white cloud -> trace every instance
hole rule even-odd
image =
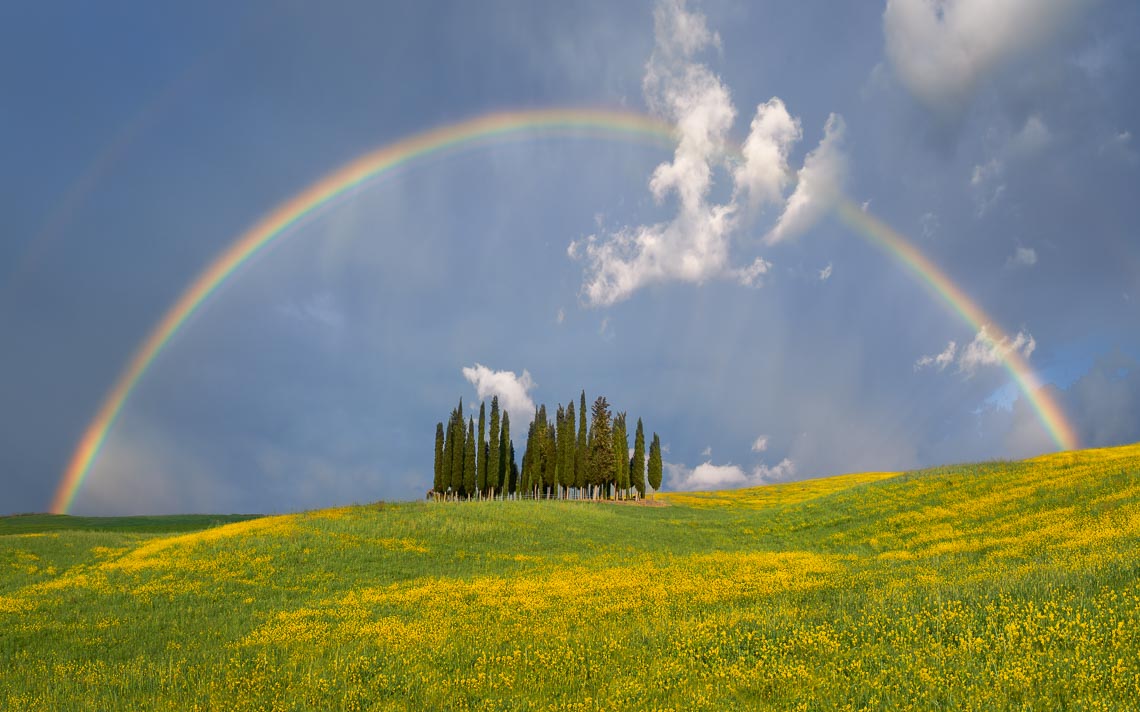
[[[650,111],[674,124],[678,143],[672,161],[658,165],[648,182],[651,193],[659,205],[672,197],[678,204],[674,218],[655,224],[623,227],[571,242],[567,254],[586,263],[581,296],[588,305],[603,306],[622,301],[646,285],[671,281],[699,284],[712,279],[733,279],[747,286],[756,286],[772,264],[760,257],[746,266],[735,266],[731,257],[731,242],[746,214],[758,214],[766,205],[780,203],[792,177],[786,160],[791,147],[802,135],[799,122],[776,96],[757,107],[739,162],[731,166],[727,158],[728,135],[737,116],[729,91],[718,76],[694,58],[700,51],[719,46],[719,37],[708,29],[704,16],[687,10],[683,0],[662,0],[654,10],[656,46],[647,66],[642,88]],[[822,210],[835,167],[842,161],[837,145],[843,121],[834,115],[825,130],[824,142],[809,157],[799,174],[799,184],[783,211],[794,224],[781,229],[789,234],[807,229]],[[708,200],[718,171],[727,172],[734,186],[730,198],[722,204]]]
[[[987,327],[983,326],[969,344],[959,349],[955,341],[950,341],[945,349],[937,355],[923,355],[914,364],[915,371],[930,367],[943,371],[952,363],[957,364],[957,372],[972,377],[980,367],[1000,365],[1012,353],[1017,353],[1028,360],[1037,345],[1032,335],[1025,331],[1020,331],[1012,338],[1005,336],[996,340],[990,333]]]
[[[955,341],[950,341],[945,349],[940,353],[936,355],[924,355],[917,360],[914,365],[914,370],[917,371],[931,366],[935,367],[940,371],[944,370],[953,361],[957,351],[957,345]]]
[[[475,387],[477,396],[482,401],[497,395],[502,408],[508,411],[516,427],[520,427],[531,421],[536,406],[528,392],[537,385],[525,368],[520,376],[511,371],[495,371],[477,362],[473,367],[466,367],[462,369],[463,376]]]
[[[756,286],[760,286],[760,277],[768,272],[773,264],[758,256],[749,267],[741,268],[733,271],[740,285],[749,287]]]
[[[1047,3],[1036,0],[888,0],[883,18],[886,51],[896,74],[910,93],[931,109],[943,112],[959,111],[967,104],[979,82],[991,71],[1006,61],[1045,43],[1085,6],[1091,4],[1089,0],[1053,0]]]
[[[832,274],[833,270],[833,265],[829,262],[824,268],[818,271],[818,277],[820,281],[825,281],[829,279]]]
[[[702,451],[701,456],[704,457],[711,457],[712,453],[712,449],[711,446],[706,446],[706,448]]]
[[[957,360],[959,371],[971,376],[981,367],[1001,364],[1012,351],[1018,353],[1028,359],[1037,346],[1034,338],[1028,332],[1020,331],[1014,338],[1005,337],[996,341],[988,332],[987,327],[983,326],[976,335],[972,342],[963,348]]]
[[[793,462],[786,458],[773,467],[763,464],[756,465],[751,471],[746,471],[740,466],[733,464],[717,465],[707,461],[690,470],[682,464],[664,463],[666,474],[666,488],[676,491],[697,491],[727,489],[756,486],[788,480],[794,477],[796,470]]]
[[[798,119],[790,115],[781,99],[774,97],[766,103],[759,105],[752,121],[749,134],[742,148],[742,163],[734,170],[734,180],[737,192],[747,197],[749,205],[754,207],[783,201],[784,192],[792,178],[787,161],[790,148],[802,138],[802,129]]]
[[[796,186],[775,226],[766,237],[767,244],[773,244],[799,235],[812,227],[826,211],[830,209],[841,194],[842,183],[847,171],[847,159],[842,147],[845,130],[845,123],[840,115],[832,113],[825,124],[823,137],[817,147],[806,156],[803,167],[798,172]]]
[[[1037,256],[1036,251],[1032,248],[1018,246],[1015,250],[1014,254],[1007,258],[1006,267],[1017,267],[1022,266],[1027,267],[1035,265],[1037,261]]]
[[[766,450],[768,446],[768,436],[764,435],[761,435],[756,438],[751,447],[752,452],[762,452]]]
[[[928,240],[932,240],[937,236],[940,229],[940,222],[937,214],[928,211],[922,214],[919,219],[920,228],[923,239]]]
[[[563,308],[559,308],[556,315],[556,324],[560,324],[564,323],[565,319],[565,313]]]

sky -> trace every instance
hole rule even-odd
[[[590,133],[528,131],[411,161],[348,192],[242,264],[175,333],[129,393],[75,495],[73,513],[282,512],[358,502],[419,498],[430,488],[435,427],[462,396],[465,406],[497,393],[509,409],[520,455],[531,408],[601,395],[662,436],[666,489],[734,487],[842,473],[1032,456],[1059,448],[1002,361],[1022,358],[1086,447],[1140,441],[1140,6],[1126,0],[897,0],[857,3],[645,0],[628,2],[336,3],[7,3],[0,12],[0,514],[48,510],[84,433],[139,346],[200,272],[263,216],[343,164],[400,139],[493,112],[561,108],[634,112],[671,125],[676,145]],[[836,216],[842,202],[889,225],[986,313],[989,324],[971,325],[899,259]]]

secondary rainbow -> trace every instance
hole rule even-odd
[[[201,272],[140,344],[85,431],[64,472],[51,505],[51,512],[67,513],[123,406],[143,375],[172,338],[214,291],[248,260],[299,223],[350,190],[417,159],[506,140],[535,136],[562,135],[622,141],[648,142],[671,148],[675,141],[673,127],[651,117],[633,112],[601,109],[544,109],[492,113],[435,129],[386,145],[354,160],[307,187],[260,219]],[[840,217],[857,231],[901,260],[975,329],[983,325],[999,340],[1002,334],[994,322],[915,247],[883,223],[844,200],[838,210]],[[1059,448],[1075,448],[1076,439],[1060,408],[1047,391],[1037,387],[1037,379],[1024,359],[1012,351],[1005,356],[1005,364]]]

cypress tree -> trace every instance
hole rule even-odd
[[[504,410],[502,416],[502,425],[499,455],[501,476],[500,487],[505,495],[513,493],[515,488],[511,476],[511,463],[513,463],[513,445],[510,438],[510,425],[509,414]]]
[[[537,455],[535,444],[535,434],[537,423],[537,408],[536,415],[532,420],[528,427],[528,432],[526,440],[526,444],[521,464],[521,473],[520,488],[524,493],[531,492],[534,466],[534,461]]]
[[[588,442],[587,413],[584,389],[580,397],[579,422],[577,436],[577,444],[575,452],[575,485],[581,498],[582,492],[588,483]]]
[[[558,461],[557,454],[557,429],[547,422],[544,440],[544,463],[543,490],[550,496],[556,495],[558,486],[557,475],[557,465]]]
[[[433,491],[438,494],[445,489],[443,486],[443,457],[445,436],[442,422],[437,423],[435,439]]]
[[[604,396],[598,396],[592,407],[592,419],[590,431],[589,448],[588,483],[593,487],[601,487],[607,482],[614,469],[613,459],[614,455],[613,442],[610,421],[609,406]]]
[[[494,395],[492,400],[490,416],[487,481],[491,496],[494,497],[502,482],[500,456],[500,450],[501,428],[499,407],[497,395]]]
[[[634,451],[631,464],[631,484],[642,498],[645,494],[645,440],[642,420],[639,418],[637,423],[635,437]]]
[[[480,496],[487,491],[488,484],[488,455],[485,443],[485,429],[486,423],[485,404],[481,401],[479,412],[477,450],[478,457],[477,472],[477,488]]]
[[[614,462],[614,475],[613,479],[615,490],[614,495],[616,499],[620,491],[624,497],[624,493],[629,487],[629,463],[628,440],[626,429],[626,412],[615,414],[613,432]]]
[[[470,498],[475,495],[476,487],[476,448],[474,428],[474,419],[469,419],[465,449],[463,471],[463,485],[466,497]]]
[[[655,493],[660,488],[662,477],[662,469],[663,465],[662,461],[660,441],[658,435],[654,432],[650,450],[648,464],[648,483]]]
[[[513,495],[517,490],[519,479],[519,471],[515,456],[515,448],[511,442],[508,449],[509,453],[507,473],[509,474],[509,489]]]
[[[463,419],[462,399],[460,399],[453,426],[452,449],[452,463],[450,485],[454,494],[457,498],[463,489],[464,479],[465,435],[465,430]]]
[[[565,488],[564,496],[568,499],[570,489],[576,487],[576,453],[575,412],[573,400],[566,407],[562,442],[562,461],[565,475],[563,484]]]

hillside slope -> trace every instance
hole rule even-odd
[[[81,530],[0,535],[0,704],[3,708],[206,709],[848,709],[1127,709],[1140,698],[1140,445],[1053,455],[1022,462],[956,466],[903,474],[871,473],[732,492],[662,495],[672,506],[652,508],[552,502],[416,503],[365,506],[256,519],[174,536]]]

